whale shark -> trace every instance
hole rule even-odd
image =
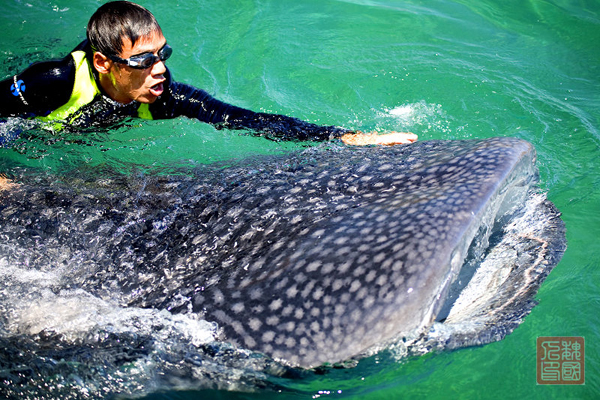
[[[339,363],[373,354],[391,343],[414,341],[441,348],[454,348],[497,341],[515,329],[535,304],[536,291],[566,250],[565,227],[555,206],[538,190],[534,146],[523,140],[507,137],[476,140],[433,140],[402,146],[356,148],[330,144],[289,154],[204,166],[181,174],[133,175],[77,173],[61,176],[13,172],[16,186],[0,192],[0,278],[5,289],[0,293],[0,307],[6,311],[18,303],[38,301],[43,296],[80,293],[111,302],[124,309],[160,310],[171,315],[191,316],[214,327],[214,341],[263,355],[289,367],[307,369]],[[17,323],[27,319],[11,310],[0,321],[0,335],[5,342],[32,331],[52,338],[53,325],[43,323],[57,306],[23,328]],[[44,284],[32,294],[30,274],[42,274]]]

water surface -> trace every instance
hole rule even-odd
[[[419,134],[420,140],[480,138],[510,135],[531,141],[537,149],[541,186],[563,214],[567,227],[568,251],[537,294],[540,303],[517,330],[500,342],[446,353],[435,353],[409,360],[396,357],[393,349],[362,361],[354,368],[329,371],[326,375],[307,374],[299,379],[272,378],[295,398],[505,398],[508,392],[514,398],[595,398],[600,392],[600,355],[596,341],[600,336],[598,259],[600,255],[600,161],[598,121],[600,114],[600,2],[589,0],[420,1],[366,0],[194,1],[174,3],[152,0],[141,3],[155,13],[175,53],[168,63],[175,79],[204,88],[222,100],[257,110],[287,114],[314,122],[365,130],[409,130]],[[302,148],[301,144],[284,144],[225,131],[188,119],[134,123],[111,131],[59,137],[25,126],[24,138],[9,149],[0,149],[0,172],[9,174],[17,168],[55,173],[73,170],[106,171],[141,175],[167,172],[233,158],[281,153]],[[86,22],[100,1],[7,1],[0,19],[1,78],[7,77],[35,61],[64,56],[83,39]],[[536,386],[535,345],[537,336],[584,336],[586,340],[586,386]],[[199,388],[148,395],[152,399],[188,399],[204,393]],[[280,398],[276,393],[241,394],[223,391],[209,393],[220,398]]]

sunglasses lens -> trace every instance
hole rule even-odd
[[[158,62],[158,57],[157,57],[152,54],[146,54],[146,55],[140,58],[138,63],[140,67],[145,69],[151,67],[157,60]]]
[[[166,61],[172,54],[173,50],[167,43],[159,52],[158,54],[160,58],[161,61]]]

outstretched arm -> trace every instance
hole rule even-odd
[[[171,81],[164,96],[155,103],[150,108],[154,118],[173,118],[179,116],[185,116],[213,124],[219,128],[238,129],[247,129],[260,136],[275,140],[321,141],[339,138],[346,144],[359,145],[379,144],[389,145],[414,142],[417,138],[415,134],[393,133],[380,135],[376,134],[365,134],[361,132],[354,132],[334,126],[323,126],[307,122],[296,118],[282,115],[256,112],[228,104],[214,98],[205,91],[186,84]]]
[[[262,136],[274,140],[322,141],[340,137],[350,131],[334,126],[322,126],[284,115],[256,112],[223,102],[213,97],[205,91],[183,83],[171,82],[162,97],[149,107],[154,118],[173,118],[179,116],[184,116],[212,124],[218,128],[237,129],[246,129],[258,136]]]

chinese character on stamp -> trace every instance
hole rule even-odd
[[[585,383],[584,337],[537,337],[537,383],[541,385],[581,385]]]

